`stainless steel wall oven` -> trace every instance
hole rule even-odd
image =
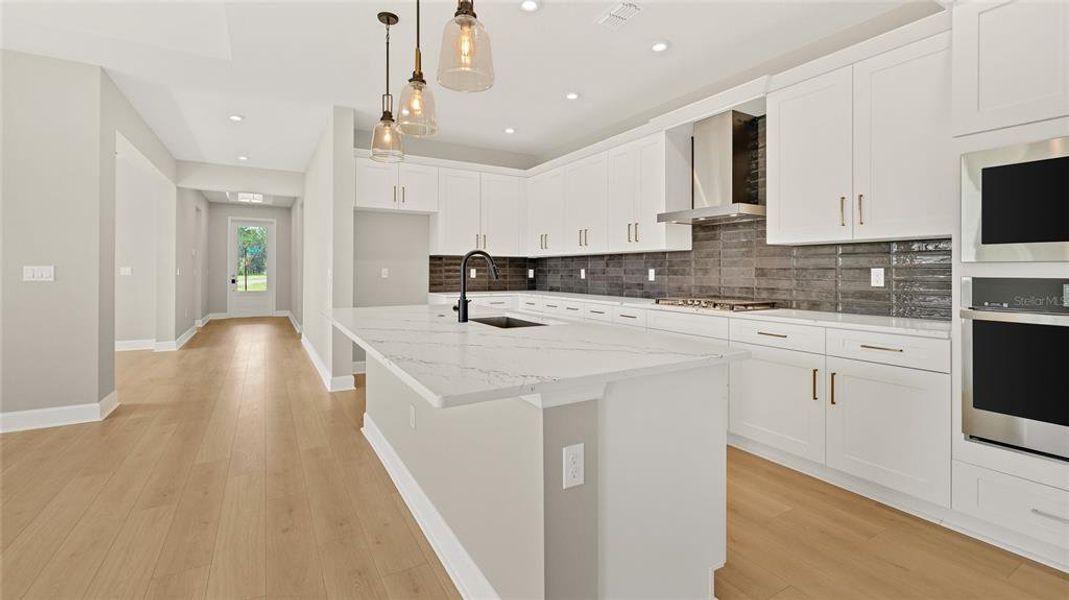
[[[969,437],[1069,461],[1069,279],[1001,278],[966,278],[962,278],[963,433]]]

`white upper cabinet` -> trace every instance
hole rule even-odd
[[[658,213],[689,208],[689,196],[679,193],[685,185],[668,185],[669,172],[689,184],[690,167],[685,155],[676,152],[667,133],[657,133],[608,151],[608,209],[607,230],[608,250],[614,252],[627,252],[661,250],[689,250],[691,246],[691,228],[686,225],[657,223]],[[684,141],[689,147],[689,134]]]
[[[943,33],[855,64],[853,72],[854,95],[853,160],[853,240],[865,240],[950,236],[954,227],[956,161],[952,159],[950,113],[950,33]]]
[[[356,193],[355,206],[361,208],[400,210],[424,213],[431,213],[438,209],[438,168],[406,163],[384,163],[361,157],[356,159]]]
[[[606,236],[608,184],[607,162],[605,152],[583,159],[564,167],[564,236],[562,254],[586,254],[607,252],[609,247]]]
[[[639,172],[640,154],[637,144],[628,144],[611,150],[607,154],[608,184],[608,197],[607,242],[610,251],[632,251],[638,249],[635,232],[638,221],[638,207],[641,177]]]
[[[561,168],[530,178],[527,184],[527,203],[526,251],[528,256],[547,256],[562,253],[564,239],[562,234],[564,206],[564,174]]]
[[[480,215],[480,174],[476,172],[451,169],[439,169],[439,209],[432,219],[432,251],[441,255],[461,255],[482,246]]]
[[[480,222],[481,248],[496,256],[524,256],[525,252],[521,241],[521,226],[524,220],[524,194],[523,179],[518,177],[483,173],[481,177],[480,204]]]
[[[769,94],[767,119],[768,241],[774,244],[806,244],[869,240],[916,239],[953,233],[955,164],[951,151],[949,88],[950,63],[949,34],[943,33],[893,50]]]
[[[953,92],[954,132],[961,135],[1069,115],[1069,2],[1044,0],[979,0],[955,3],[953,10]]]
[[[809,243],[848,241],[853,237],[852,190],[852,114],[853,100],[852,67],[848,66],[769,94],[767,98],[766,136],[767,178],[767,237],[770,244]]]
[[[408,163],[399,163],[397,167],[398,171],[398,183],[400,190],[400,203],[402,209],[429,213],[438,210],[438,187],[439,183],[438,168]]]

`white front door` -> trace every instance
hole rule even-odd
[[[228,313],[232,316],[272,315],[275,310],[275,221],[267,219],[237,219],[231,217],[228,221],[228,248],[229,280]]]

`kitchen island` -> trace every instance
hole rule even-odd
[[[472,322],[459,323],[448,305],[334,309],[332,323],[367,352],[367,381],[364,432],[463,596],[478,598],[713,598],[713,571],[724,564],[726,551],[725,465],[728,363],[749,356],[714,340],[602,324],[523,319],[545,323],[538,326],[500,328],[474,320],[503,315],[493,308],[471,307]]]

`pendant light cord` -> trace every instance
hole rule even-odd
[[[390,26],[388,23],[386,26],[386,78],[385,82],[386,94],[388,96],[390,95],[389,88],[389,84],[390,54],[389,47],[390,49]]]

